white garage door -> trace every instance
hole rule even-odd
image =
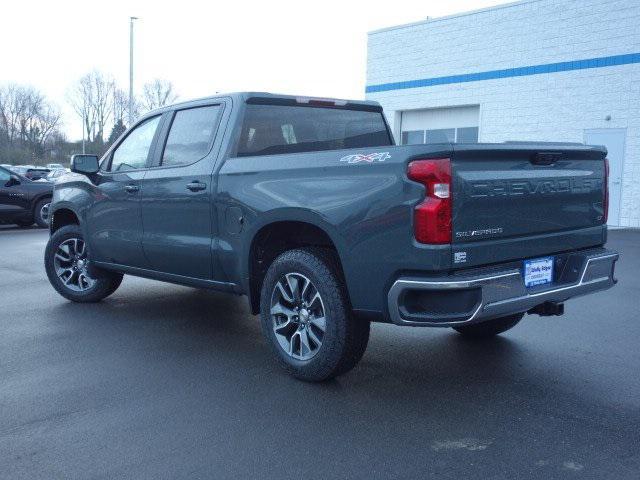
[[[401,140],[403,144],[444,143],[448,142],[455,143],[478,143],[479,106],[473,106],[440,108],[406,111],[402,112],[401,127]]]

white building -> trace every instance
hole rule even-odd
[[[609,225],[640,227],[640,0],[527,0],[482,10],[378,30],[369,34],[366,97],[382,104],[398,141],[404,143],[435,142],[444,138],[461,142],[499,142],[513,140],[566,141],[607,145],[611,169]]]

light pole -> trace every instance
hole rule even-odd
[[[83,99],[82,121],[82,154],[85,154],[85,128],[86,108],[86,99]]]
[[[130,58],[129,93],[129,107],[128,116],[129,128],[133,122],[133,101],[134,103],[133,94],[133,52],[134,30],[134,21],[139,18],[131,16],[130,19]]]

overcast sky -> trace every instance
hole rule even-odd
[[[172,80],[181,99],[200,97],[219,92],[249,90],[358,99],[364,97],[367,31],[505,3],[499,0],[452,0],[442,1],[398,0],[383,2],[353,0],[293,1],[194,1],[190,0],[154,1],[139,0],[47,1],[5,0],[2,6],[2,21],[0,27],[0,83],[28,83],[38,88],[63,110],[65,130],[71,139],[81,138],[81,124],[67,103],[65,94],[79,77],[93,69],[98,69],[115,77],[121,87],[128,89],[129,16],[141,17],[135,26],[135,89],[139,90],[144,83],[156,77]]]

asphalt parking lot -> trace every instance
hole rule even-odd
[[[640,231],[611,231],[609,246],[623,253],[617,269],[620,282],[613,290],[568,302],[564,318],[529,317],[504,336],[482,343],[466,341],[450,330],[416,329],[374,324],[368,351],[359,366],[347,375],[326,384],[305,384],[288,377],[273,362],[255,318],[248,313],[245,299],[127,277],[115,295],[97,305],[75,305],[64,300],[48,285],[41,261],[47,231],[2,227],[0,235],[0,479],[167,478],[403,478],[640,478]]]

